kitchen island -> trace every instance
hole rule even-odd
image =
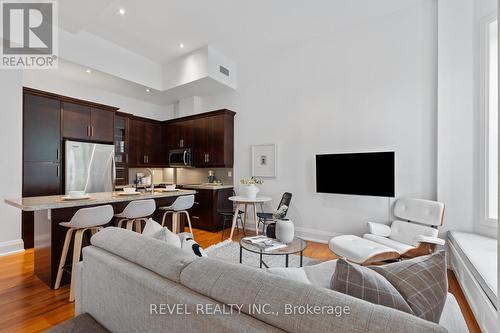
[[[195,190],[178,190],[170,192],[158,191],[152,192],[143,192],[138,195],[120,195],[120,192],[113,192],[91,193],[89,199],[79,200],[63,200],[63,196],[59,195],[6,199],[5,203],[22,210],[34,212],[34,227],[35,275],[50,287],[53,288],[67,228],[61,227],[58,223],[69,221],[78,209],[102,205],[112,205],[115,214],[121,212],[129,202],[136,200],[154,199],[157,207],[168,206],[179,196],[195,194]],[[62,283],[69,283],[69,276],[65,274]],[[84,238],[84,245],[89,245],[89,235]],[[70,264],[70,259],[73,255],[68,254],[67,264]],[[168,221],[166,225],[170,227],[173,222]]]

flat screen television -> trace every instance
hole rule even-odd
[[[370,153],[356,153],[328,154],[316,155],[316,188],[318,193],[331,193],[372,196],[390,197],[394,197],[395,193],[395,152],[372,152]]]

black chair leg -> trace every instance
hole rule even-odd
[[[223,223],[221,233],[221,241],[225,240],[224,239],[224,235],[226,222],[226,218],[224,216],[223,218]]]

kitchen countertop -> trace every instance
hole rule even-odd
[[[178,185],[180,186],[184,189],[201,189],[216,190],[232,188],[234,187],[231,185],[220,185],[202,184],[194,184],[190,185]]]
[[[177,184],[178,189],[179,188],[188,189],[200,189],[215,190],[233,188],[233,185],[219,185],[206,183],[204,184]],[[155,188],[161,188],[163,184],[164,185],[173,185],[173,183],[161,183],[159,184],[154,184]],[[133,187],[136,185],[122,185],[114,187],[117,189],[122,189],[126,187]],[[145,186],[139,186],[140,190],[142,188],[148,188],[148,186],[144,187]]]
[[[5,203],[25,211],[31,211],[75,207],[104,204],[133,201],[135,200],[161,198],[166,197],[174,197],[184,195],[195,194],[196,192],[192,190],[180,190],[169,192],[156,192],[152,194],[149,192],[145,192],[138,195],[118,195],[117,192],[106,192],[94,193],[88,194],[92,197],[90,199],[76,200],[62,200],[62,195],[47,196],[31,197],[11,199],[4,199]]]

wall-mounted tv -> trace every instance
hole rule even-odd
[[[372,196],[391,197],[395,196],[395,152],[371,152],[369,153],[356,153],[328,154],[316,155],[316,188],[318,193],[331,193]]]

